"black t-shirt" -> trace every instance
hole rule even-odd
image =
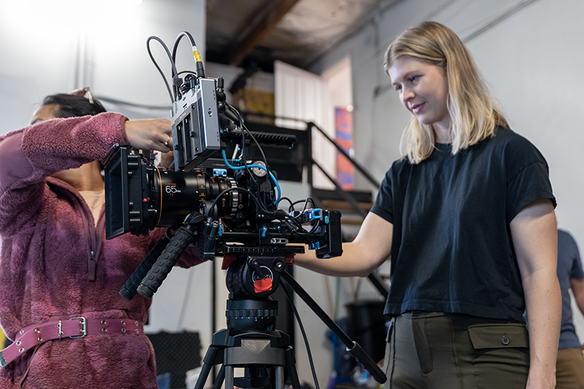
[[[387,173],[371,211],[393,224],[393,231],[390,292],[386,303],[385,314],[394,315],[413,310],[461,313],[481,317],[522,321],[525,305],[522,285],[509,227],[511,221],[521,209],[538,199],[547,198],[555,202],[548,176],[548,166],[540,152],[527,140],[508,129],[498,128],[495,136],[452,155],[450,145],[437,144],[431,156],[419,164],[413,165],[404,158],[395,162]]]

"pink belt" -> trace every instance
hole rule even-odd
[[[16,338],[15,342],[0,352],[0,367],[4,367],[24,352],[38,345],[50,340],[69,338],[81,338],[88,335],[107,334],[131,334],[138,335],[143,334],[143,324],[138,321],[127,319],[87,319],[83,317],[74,317],[67,320],[55,320],[39,325],[28,326],[20,331]]]

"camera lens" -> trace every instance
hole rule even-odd
[[[204,203],[214,201],[225,189],[234,188],[234,190],[225,193],[215,202],[220,216],[229,216],[235,214],[240,203],[240,195],[236,189],[238,184],[231,178],[209,176],[198,170],[192,170],[188,172],[176,172],[161,168],[153,168],[150,173],[152,209],[157,210],[157,219],[155,226],[168,227],[173,227],[181,223],[190,212],[200,209]]]

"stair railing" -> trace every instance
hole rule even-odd
[[[379,188],[380,184],[377,180],[375,180],[371,174],[357,161],[353,158],[334,140],[327,134],[317,125],[313,122],[307,122],[307,127],[311,132],[314,128],[325,137],[341,154],[345,156],[354,167],[376,188]],[[327,178],[333,181],[327,174]],[[319,165],[319,169],[323,170],[322,169]]]
[[[319,133],[345,157],[346,157],[350,164],[355,167],[375,189],[379,188],[380,184],[361,164],[352,157],[337,143],[316,124],[314,122],[296,118],[280,116],[269,115],[258,113],[243,112],[244,116],[264,118],[275,120],[291,121],[305,124],[308,135],[306,141],[307,145],[304,158],[307,166],[307,179],[311,192],[314,190],[312,168],[313,166],[320,170],[323,174],[335,187],[335,193],[348,202],[353,210],[362,217],[366,216],[367,212],[362,209],[353,195],[349,192],[340,187],[335,179],[328,174],[321,165],[314,160],[312,150],[312,135],[315,130]],[[314,199],[318,202],[321,200]]]
[[[360,207],[357,201],[352,194],[339,186],[336,180],[327,173],[322,166],[317,163],[312,156],[312,144],[309,145],[307,159],[309,161],[308,172],[308,182],[312,190],[313,187],[312,176],[312,166],[316,166],[335,187],[335,192],[346,201],[348,202],[353,210],[363,218],[366,216],[367,212]],[[376,188],[379,188],[380,184],[361,164],[352,157],[334,140],[317,125],[313,122],[306,122],[307,130],[310,134],[308,138],[311,144],[312,135],[312,131],[316,130],[318,132],[344,156],[355,168],[358,171]]]

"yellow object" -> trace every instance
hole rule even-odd
[[[6,338],[2,330],[0,328],[0,350],[4,348],[4,346]]]

